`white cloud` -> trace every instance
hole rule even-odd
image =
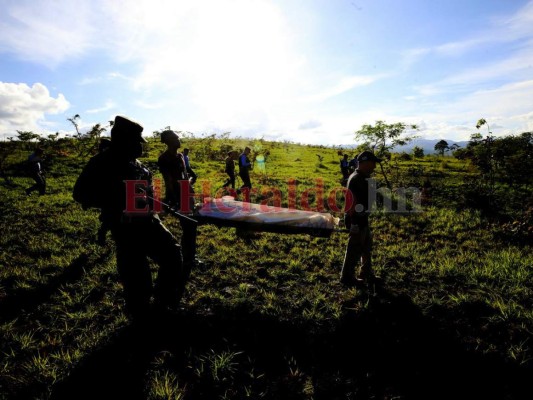
[[[31,87],[22,83],[19,84],[0,82],[0,134],[7,135],[14,134],[16,130],[30,130],[38,132],[47,114],[57,114],[66,111],[69,107],[69,103],[62,94],[58,94],[57,98],[51,97],[47,87],[40,83],[36,83]]]
[[[447,42],[433,47],[417,48],[409,49],[402,52],[403,57],[402,62],[404,66],[410,66],[415,63],[430,55],[435,55],[447,57],[459,57],[471,51],[475,51],[485,47],[532,38],[533,34],[531,27],[533,23],[533,1],[529,1],[526,5],[510,16],[503,16],[494,17],[488,24],[487,29],[483,30],[472,36],[459,41]]]
[[[2,17],[0,17],[0,51],[15,54],[18,58],[47,66],[52,68],[63,62],[74,59],[84,54],[89,49],[94,47],[99,41],[92,41],[97,35],[97,14],[93,14],[89,2],[55,1],[51,2],[46,0],[8,0],[2,3]]]
[[[105,103],[102,107],[86,110],[85,113],[90,114],[94,114],[106,111],[113,109],[115,109],[117,106],[114,101],[110,100],[109,100],[105,102]]]
[[[134,78],[129,77],[121,73],[117,72],[110,72],[103,76],[87,76],[82,78],[78,83],[80,86],[91,85],[102,81],[105,79],[110,80],[114,80],[118,79],[129,82],[134,82]]]
[[[113,73],[78,78],[81,86],[121,79],[121,106],[126,107],[131,88],[138,90],[138,96],[131,95],[131,109],[136,112],[145,110],[159,130],[161,123],[154,118],[176,118],[181,126],[196,132],[229,131],[242,135],[292,138],[306,142],[334,144],[353,141],[353,132],[364,124],[372,124],[377,120],[425,123],[429,132],[455,133],[468,136],[477,118],[484,117],[507,130],[530,126],[532,104],[530,100],[533,58],[533,0],[513,15],[491,19],[486,30],[457,41],[444,41],[432,47],[418,47],[406,51],[395,72],[370,74],[341,64],[326,64],[328,54],[321,55],[320,66],[305,49],[314,47],[305,41],[320,38],[307,32],[307,19],[290,21],[283,2],[264,0],[139,0],[135,1],[3,0],[0,18],[0,51],[50,68],[87,55],[98,59],[86,59],[93,62],[114,60]],[[0,113],[7,115],[0,122],[2,130],[33,129],[44,125],[45,116],[67,108],[69,104],[62,95],[52,98],[45,87],[47,100],[29,108],[24,101],[16,113],[7,107],[18,95],[7,96],[2,88]],[[415,90],[404,90],[406,74],[430,60],[431,67],[448,59],[453,61],[454,73],[448,72],[432,81],[424,81],[426,74],[422,73],[411,81],[420,84]],[[352,90],[370,91],[366,87],[386,78],[368,97],[369,104],[380,104],[371,109],[355,106],[350,108]],[[459,68],[468,52],[491,50],[492,46],[503,46],[497,57]],[[86,105],[88,114],[113,110],[114,102]],[[17,92],[20,97],[24,91],[39,92],[36,86],[18,86]],[[316,20],[322,18],[319,11],[308,8]],[[394,105],[392,100],[401,90],[404,95]],[[379,90],[389,90],[379,102]],[[436,69],[433,77],[445,69]],[[327,108],[320,103],[327,100]]]
[[[505,84],[493,89],[482,89],[462,95],[453,101],[443,102],[430,108],[418,108],[412,111],[411,115],[401,120],[412,121],[419,125],[422,136],[430,139],[436,137],[453,140],[468,140],[472,134],[478,131],[475,127],[477,120],[484,117],[490,125],[491,130],[495,136],[500,136],[519,133],[533,130],[533,98],[530,94],[533,90],[533,79],[530,80]],[[486,136],[487,132],[482,127],[481,133]],[[387,120],[395,121],[388,115]]]
[[[325,100],[342,94],[355,88],[369,85],[380,79],[387,77],[389,74],[379,74],[373,76],[369,75],[365,76],[348,76],[340,78],[336,83],[332,84],[324,81],[320,82],[321,87],[328,87],[325,90],[321,89],[315,94],[303,98],[303,101],[308,102],[321,102]]]
[[[313,119],[311,119],[304,122],[299,125],[298,129],[303,130],[313,129],[321,126],[322,124],[319,120]]]
[[[491,129],[496,135],[513,134],[532,129],[528,115],[533,106],[533,98],[531,94],[533,87],[533,31],[531,27],[533,20],[533,1],[531,1],[511,16],[494,18],[486,31],[459,41],[446,43],[431,48],[413,49],[404,53],[404,65],[412,68],[416,62],[421,64],[432,56],[456,57],[458,61],[453,64],[453,71],[440,80],[423,84],[414,88],[417,95],[418,107],[411,110],[411,115],[426,123],[428,136],[437,136],[457,140],[468,140],[471,134],[476,132],[475,122],[482,117],[491,122]],[[493,57],[480,56],[479,61],[467,64],[459,57],[469,52],[476,52],[481,55],[485,51]]]
[[[500,81],[513,81],[525,77],[529,77],[533,76],[532,68],[533,64],[533,40],[529,47],[513,54],[504,60],[490,63],[481,64],[476,67],[466,69],[439,81],[417,87],[416,90],[422,95],[429,96],[444,93],[450,93],[470,90],[476,85],[481,84],[485,85]]]

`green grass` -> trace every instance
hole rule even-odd
[[[372,216],[375,271],[385,278],[385,288],[343,288],[338,281],[346,243],[345,233],[334,233],[330,238],[264,233],[239,234],[233,229],[204,225],[199,228],[198,253],[209,267],[193,271],[179,315],[153,321],[147,330],[132,326],[125,316],[121,285],[117,281],[112,240],[101,248],[94,240],[99,224],[97,211],[84,211],[70,199],[73,184],[86,159],[56,156],[48,167],[48,194],[26,198],[23,189],[31,184],[20,164],[27,154],[20,150],[10,155],[8,169],[12,183],[0,182],[0,311],[0,398],[79,398],[91,394],[125,397],[137,395],[152,399],[295,398],[307,399],[376,398],[455,397],[455,383],[438,393],[432,389],[450,381],[468,384],[472,393],[514,398],[526,387],[523,379],[532,370],[533,294],[533,254],[531,247],[509,238],[499,222],[481,211],[464,207],[462,194],[476,172],[467,163],[450,158],[426,157],[417,161],[393,162],[389,177],[396,186],[421,186],[426,178],[432,181],[433,197],[421,212],[401,215],[379,212]],[[270,151],[265,174],[251,173],[255,188],[276,187],[282,191],[283,206],[288,206],[288,179],[297,181],[297,200],[321,179],[326,195],[340,186],[339,157],[335,149],[261,141],[235,140],[211,141],[209,149],[199,138],[184,138],[184,146],[192,148],[191,163],[200,177],[196,187],[209,183],[212,195],[225,179],[222,153],[209,158],[205,155],[223,145],[241,148],[245,145]],[[163,146],[153,141],[143,161],[153,167]],[[180,238],[180,224],[173,216],[162,215],[163,222]],[[311,206],[316,207],[316,196],[311,196]],[[253,199],[262,200],[260,189]]]

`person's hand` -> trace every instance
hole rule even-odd
[[[351,237],[355,236],[359,236],[360,234],[360,229],[358,225],[356,224],[352,224],[350,227],[349,234]]]

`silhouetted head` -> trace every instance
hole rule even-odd
[[[166,130],[161,133],[161,142],[165,144],[170,148],[178,149],[181,145],[180,139],[178,134],[176,131],[170,130]]]
[[[113,150],[129,159],[134,159],[142,155],[142,144],[147,142],[142,136],[143,127],[138,123],[124,116],[116,116],[111,131],[111,143]]]
[[[376,162],[381,162],[382,160],[374,155],[375,154],[369,151],[364,151],[357,156],[358,165],[357,169],[362,172],[370,174],[375,170],[376,166]]]

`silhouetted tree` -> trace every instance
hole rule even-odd
[[[364,141],[363,146],[371,150],[379,157],[389,158],[390,152],[394,147],[404,145],[413,140],[417,136],[401,136],[408,129],[417,130],[417,125],[407,125],[403,123],[386,124],[384,121],[376,121],[375,125],[363,125],[360,130],[355,132],[355,139]]]
[[[449,146],[446,140],[441,140],[435,144],[434,149],[436,152],[442,156],[443,156],[445,152],[449,150]]]
[[[415,146],[413,149],[413,157],[416,158],[423,158],[424,156],[424,152],[423,148],[419,147],[420,146]]]

